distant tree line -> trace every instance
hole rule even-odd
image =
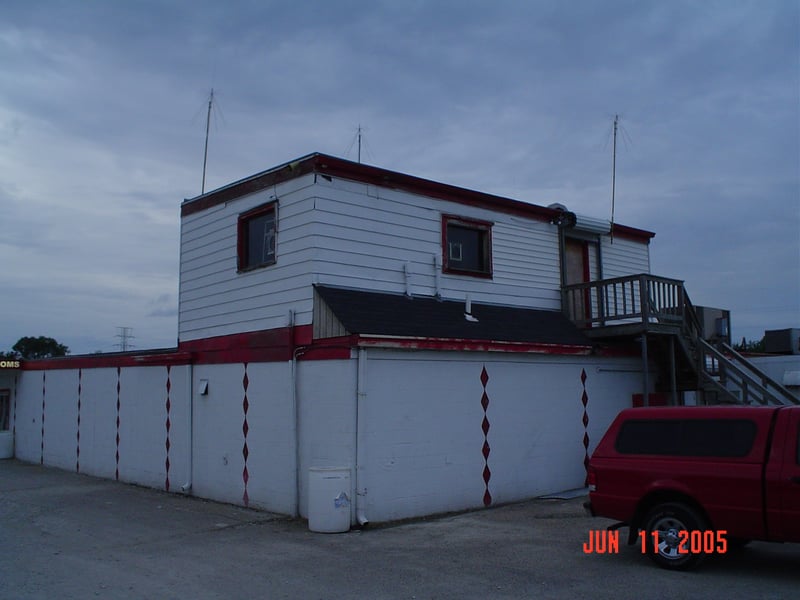
[[[21,338],[15,343],[10,352],[0,353],[0,358],[15,360],[24,359],[38,359],[65,356],[69,353],[69,348],[50,337],[42,336],[35,337],[31,336],[27,336]]]
[[[737,352],[744,352],[761,353],[765,352],[765,340],[763,337],[759,340],[746,340],[744,336],[740,343],[732,345]]]

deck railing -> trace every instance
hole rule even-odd
[[[702,325],[681,281],[644,274],[564,286],[562,293],[562,306],[565,313],[579,328],[599,330],[607,327],[599,335],[613,335],[617,331],[623,334],[657,332],[673,335],[689,358],[703,386],[735,402],[762,404],[796,404],[800,401],[781,385],[773,380],[728,345],[722,344],[718,349],[703,339]]]
[[[640,323],[644,324],[657,323],[680,327],[698,325],[695,312],[685,292],[682,281],[645,274],[636,275],[564,286],[562,293],[562,305],[567,316],[581,328],[600,327]]]

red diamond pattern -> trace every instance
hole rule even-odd
[[[40,464],[44,464],[43,458],[44,452],[44,428],[45,424],[46,390],[46,373],[47,372],[43,371],[42,376],[42,405],[41,428],[41,435],[40,458]]]
[[[247,465],[249,454],[249,449],[247,443],[247,438],[249,431],[249,427],[247,419],[247,415],[249,410],[249,401],[247,396],[247,392],[249,384],[249,378],[247,372],[247,363],[244,363],[244,372],[242,382],[244,395],[242,404],[243,410],[243,422],[242,429],[244,440],[242,452],[244,463],[242,475],[244,489],[242,499],[244,506],[249,506],[249,497],[247,488],[249,480],[249,473]]]
[[[171,366],[167,364],[166,368],[167,374],[165,386],[166,390],[166,399],[165,403],[166,415],[165,427],[166,431],[165,450],[166,448],[165,469],[165,482],[164,486],[166,491],[170,491],[170,479],[169,475],[170,467],[170,463],[169,454],[171,446],[170,438],[171,424],[170,414],[171,410],[171,401],[170,397],[171,385]]]
[[[586,371],[582,369],[580,380],[583,388],[581,398],[583,409],[582,421],[584,428],[583,444],[585,449],[584,464],[586,474],[585,478],[584,485],[588,485],[588,472],[589,458],[588,449],[590,441],[588,434],[588,427],[589,419],[587,410],[588,400],[588,394],[586,390],[586,384],[587,376]]]
[[[79,368],[78,373],[78,387],[77,410],[77,420],[76,443],[76,472],[80,473],[80,424],[81,420],[80,416],[81,408],[82,379],[82,369]]]
[[[483,478],[485,489],[483,500],[484,506],[489,506],[493,500],[489,490],[489,483],[491,476],[491,471],[488,465],[488,460],[491,450],[488,440],[488,434],[490,427],[487,412],[489,404],[489,399],[486,388],[489,379],[489,375],[484,364],[480,376],[480,380],[483,388],[483,392],[481,398],[481,404],[484,414],[481,427],[484,437],[484,442],[482,448],[482,453],[484,460]]]
[[[119,481],[119,466],[120,428],[120,414],[121,402],[120,398],[121,382],[121,368],[117,366],[117,382],[116,389],[117,393],[116,406],[116,432],[115,475],[115,479]]]

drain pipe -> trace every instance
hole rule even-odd
[[[181,492],[185,494],[190,494],[192,490],[193,478],[193,407],[194,403],[193,386],[193,363],[190,362],[187,369],[188,410],[188,474],[187,481],[180,488]]]
[[[299,415],[297,395],[297,359],[298,355],[304,349],[294,347],[295,341],[295,325],[296,315],[294,310],[289,310],[289,323],[291,334],[292,357],[291,360],[290,387],[292,418],[292,428],[291,433],[294,450],[294,517],[298,517],[300,513],[300,471],[299,420]]]
[[[364,511],[365,496],[367,491],[364,485],[362,471],[365,460],[364,428],[365,422],[366,378],[367,352],[365,348],[358,348],[357,373],[355,438],[355,501],[356,521],[363,527],[369,523]]]

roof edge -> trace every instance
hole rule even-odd
[[[552,221],[562,212],[557,209],[443,183],[344,159],[318,152],[314,152],[193,198],[184,200],[181,206],[181,218],[232,200],[311,173],[316,173],[404,191],[430,197],[542,221]],[[656,235],[652,232],[615,223],[614,228],[615,235],[647,242]]]

